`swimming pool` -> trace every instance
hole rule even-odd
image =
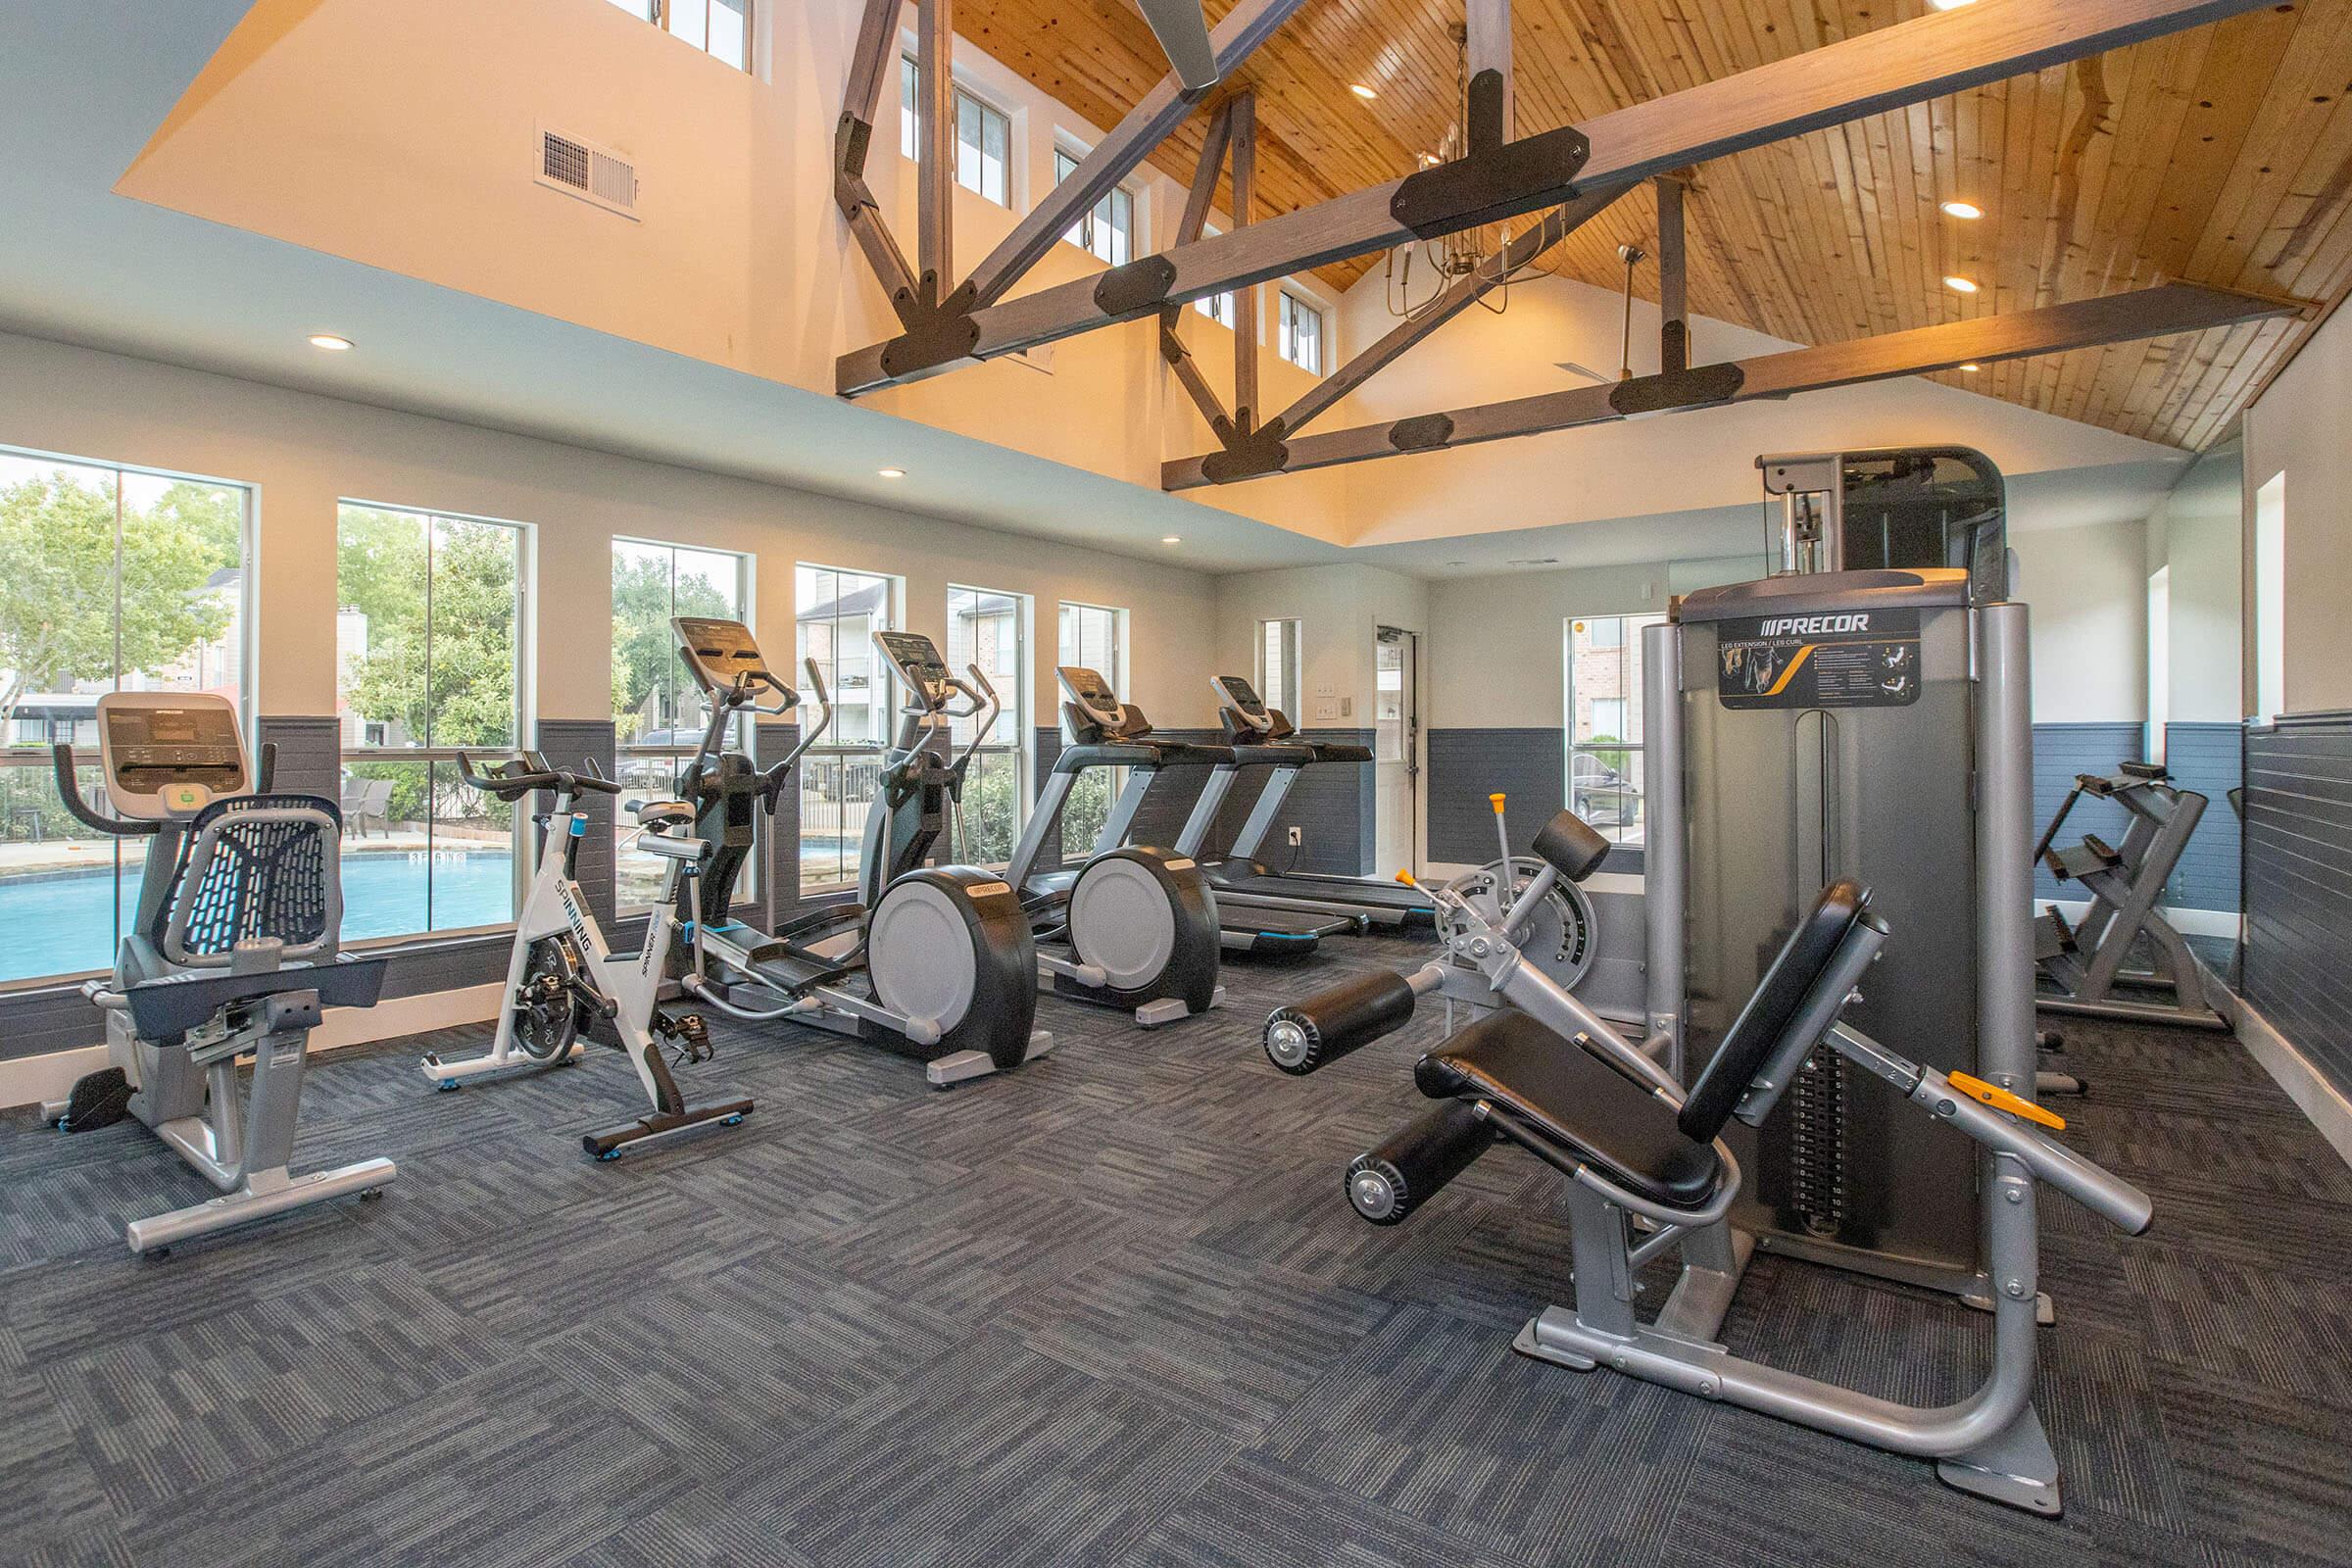
[[[345,855],[342,861],[344,911],[341,936],[346,945],[377,937],[416,933],[427,929],[428,889],[432,928],[453,929],[497,923],[513,918],[513,858],[510,852],[480,853],[364,852]],[[48,878],[0,880],[0,982],[111,967],[119,916],[125,922],[132,917],[138,882],[138,861],[127,857],[120,882],[103,872]]]

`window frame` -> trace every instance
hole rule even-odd
[[[757,75],[757,29],[760,14],[760,0],[740,0],[743,27],[743,61],[732,61],[710,49],[710,10],[721,5],[723,0],[608,0],[612,4],[728,68]],[[677,28],[682,7],[701,7],[703,29],[701,42]]]
[[[670,559],[670,614],[676,615],[677,559],[681,552],[733,558],[736,574],[734,595],[738,617],[746,626],[755,624],[756,557],[750,553],[710,546],[617,534],[610,539],[615,565],[622,548],[667,551]],[[700,740],[650,745],[621,741],[615,728],[615,774],[624,778],[628,762],[670,760],[672,782],[662,788],[674,791],[676,776],[695,752]],[[619,883],[619,861],[626,849],[622,841],[637,831],[622,812],[613,813],[613,896],[615,912],[623,916],[646,912],[654,906],[624,902]],[[738,903],[756,902],[761,885],[760,858],[753,856],[736,881],[735,896]],[[738,715],[735,744],[748,751],[752,743],[748,715]],[[676,677],[690,683],[691,679],[679,666]],[[682,662],[672,650],[673,668]]]
[[[973,769],[985,768],[984,759],[1009,757],[1013,767],[1013,808],[1007,843],[1007,859],[980,862],[998,870],[1009,862],[1010,848],[1017,844],[1035,805],[1031,783],[1030,745],[1033,673],[1032,634],[1033,597],[1025,593],[953,581],[946,588],[947,646],[944,652],[951,666],[960,673],[964,663],[979,662],[956,649],[955,598],[959,594],[1009,602],[1015,642],[1015,658],[1009,693],[999,680],[997,689],[1004,705],[997,723],[1011,726],[1011,741],[985,741],[972,752]],[[958,753],[970,742],[950,732]],[[959,842],[956,853],[963,855],[966,848]]]
[[[1304,666],[1302,645],[1303,618],[1298,616],[1271,616],[1258,619],[1253,658],[1255,686],[1261,702],[1270,710],[1280,710],[1297,728],[1305,728],[1296,705],[1301,696]],[[1283,628],[1280,680],[1269,676],[1267,646],[1269,628]]]
[[[535,525],[516,520],[343,496],[337,499],[336,551],[340,563],[342,512],[351,509],[407,515],[422,520],[429,540],[436,524],[446,522],[506,529],[514,536],[514,749],[528,749],[535,739],[531,667],[535,643]],[[428,818],[425,926],[419,929],[347,940],[344,947],[359,950],[427,941],[458,940],[512,928],[535,870],[528,830],[532,809],[518,803],[510,826],[512,875],[509,913],[502,919],[466,926],[435,926],[432,917],[431,836]],[[483,747],[349,745],[341,737],[342,669],[336,669],[339,768],[347,768],[353,760],[424,764],[429,795],[434,765],[457,762],[460,752]],[[428,652],[425,669],[430,690],[431,576],[428,543],[425,618]],[[340,616],[343,607],[339,582],[334,612]]]
[[[1317,299],[1292,284],[1286,283],[1277,286],[1278,298],[1275,342],[1277,357],[1318,377],[1324,376],[1331,347],[1331,311]],[[1295,319],[1301,312],[1315,320],[1314,342],[1315,358],[1312,365],[1307,364],[1295,353]]]
[[[1061,239],[1114,268],[1135,260],[1139,242],[1137,223],[1139,209],[1138,193],[1121,181],[1109,190],[1082,215],[1076,224],[1061,235]],[[1075,150],[1057,140],[1054,147],[1054,184],[1057,188],[1078,168],[1085,155],[1084,150]],[[1124,241],[1124,255],[1107,255],[1094,243],[1097,223],[1106,224],[1111,235]],[[1126,206],[1124,226],[1119,221],[1119,205]]]
[[[1123,608],[1066,599],[1057,601],[1056,629],[1056,664],[1099,668],[1119,692],[1125,693],[1129,653],[1129,611]],[[1074,650],[1067,632],[1070,612],[1108,616],[1109,668],[1086,663],[1083,631]],[[1082,832],[1073,844],[1068,803],[1065,799],[1062,823],[1056,825],[1063,861],[1082,861],[1092,855],[1099,832]],[[1129,781],[1126,767],[1101,769],[1104,777],[1104,815]],[[1058,701],[1055,706],[1055,719],[1064,744],[1070,744],[1066,724],[1062,724]],[[1084,774],[1073,786],[1073,793],[1084,784]]]
[[[793,846],[793,859],[803,900],[857,892],[863,864],[859,863],[839,879],[811,882],[806,851],[808,791],[819,770],[810,762],[846,767],[851,758],[868,754],[877,760],[893,744],[899,706],[895,672],[870,642],[871,629],[896,629],[901,623],[907,584],[900,574],[796,559],[794,568],[792,685],[803,691],[804,705],[796,713],[804,735],[814,721],[813,692],[802,688],[803,627],[808,624],[828,624],[838,629],[841,617],[812,621],[803,615],[799,593],[801,572],[815,571],[877,581],[883,586],[884,602],[869,631],[870,680],[880,682],[879,704],[870,686],[864,704],[883,712],[884,733],[871,741],[844,742],[834,729],[807,749],[796,771],[800,800],[801,836]],[[827,684],[838,710],[840,651],[837,643],[828,659]],[[862,820],[852,830],[835,829],[838,842],[858,842],[862,836]]]
[[[260,760],[258,538],[259,485],[251,482],[134,464],[96,460],[24,446],[0,444],[0,458],[110,473],[114,488],[116,562],[113,574],[116,625],[120,625],[122,602],[121,543],[124,518],[122,480],[131,476],[233,490],[240,494],[237,541],[239,580],[235,599],[237,728],[257,765]],[[121,909],[124,871],[137,875],[144,856],[124,853],[131,840],[112,839],[116,918],[102,966],[0,980],[0,996],[51,987],[110,973],[122,934]],[[52,745],[60,719],[47,719],[49,740],[15,744],[0,735],[0,768],[36,768],[46,777],[54,767]],[[63,720],[76,774],[99,763],[95,738],[85,747],[75,733],[83,721],[71,717]],[[122,690],[123,669],[116,668],[109,690]]]
[[[956,126],[954,182],[981,199],[1008,210],[1016,210],[1015,170],[1016,162],[1015,115],[951,74]],[[911,161],[919,158],[922,96],[920,63],[912,50],[903,47],[900,54],[901,117],[900,155]],[[1002,196],[991,196],[985,187],[985,174],[975,174],[976,183],[965,180],[963,148],[971,144],[984,160],[987,121],[992,115],[1004,125],[1004,185]],[[962,110],[967,101],[978,110],[982,143],[966,144],[961,136]]]
[[[1594,613],[1572,613],[1562,618],[1563,738],[1566,806],[1616,847],[1639,853],[1645,846],[1647,828],[1645,783],[1646,736],[1631,734],[1642,718],[1641,667],[1642,628],[1665,620],[1664,612],[1644,610]],[[1588,637],[1586,652],[1614,656],[1622,674],[1616,694],[1591,696],[1592,703],[1614,702],[1622,733],[1604,744],[1595,739],[1580,739],[1577,664],[1579,625],[1616,621],[1616,641],[1598,644]],[[1587,788],[1614,792],[1619,814],[1616,821],[1596,820],[1582,793]],[[1578,774],[1579,758],[1593,756],[1595,767],[1615,780],[1581,786]],[[1604,733],[1596,717],[1591,729],[1594,738]],[[1617,766],[1599,760],[1601,753],[1616,757]],[[1630,818],[1625,811],[1630,801],[1634,811]]]

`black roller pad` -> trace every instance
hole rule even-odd
[[[1600,867],[1611,847],[1605,838],[1570,810],[1562,809],[1534,838],[1534,851],[1570,882],[1582,882]]]
[[[1402,976],[1384,971],[1350,981],[1275,1011],[1267,1022],[1288,1021],[1300,1026],[1309,1041],[1304,1058],[1296,1065],[1275,1062],[1292,1075],[1305,1075],[1391,1033],[1411,1017],[1417,998]]]

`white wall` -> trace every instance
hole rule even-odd
[[[2283,620],[2284,710],[2291,713],[2352,708],[2352,618],[2344,610],[2352,579],[2352,318],[2340,313],[2320,329],[2244,416],[2243,504],[2245,638],[2244,711],[2255,712],[2252,542],[2255,495],[2275,477],[2284,474],[2285,553]]]
[[[1218,579],[1214,649],[1222,669],[1249,674],[1254,670],[1257,626],[1266,619],[1299,618],[1301,711],[1289,715],[1301,728],[1372,728],[1376,628],[1386,626],[1422,633],[1423,690],[1430,691],[1430,584],[1378,567],[1349,564],[1226,576]],[[1422,716],[1425,729],[1430,722],[1430,702],[1425,696]],[[1324,716],[1319,704],[1334,705],[1329,716]]]
[[[2169,691],[2169,719],[2187,722],[2237,722],[2243,715],[2242,675],[2241,529],[2242,453],[2234,446],[2203,457],[2148,520],[2147,570],[2169,565],[2169,625],[2167,666],[2159,675]]]
[[[2009,538],[2021,570],[2012,594],[2032,607],[2033,719],[2036,722],[2144,721],[2147,715],[2147,555],[2144,523],[2129,521],[2071,528],[2013,532]]]
[[[620,535],[744,552],[755,559],[755,628],[771,655],[793,648],[794,565],[802,560],[905,577],[906,625],[945,638],[947,585],[959,582],[1035,596],[1039,633],[1050,639],[1059,599],[1128,609],[1131,644],[1151,654],[1135,662],[1131,697],[1172,726],[1212,722],[1211,653],[1199,631],[1216,619],[1214,579],[1184,569],[1009,536],[939,519],[510,435],[42,341],[0,335],[0,445],[247,482],[258,490],[259,711],[296,716],[335,711],[336,505],[347,497],[534,524],[537,603],[536,716],[611,718],[610,540]],[[1032,650],[1032,721],[1057,712],[1050,647]]]

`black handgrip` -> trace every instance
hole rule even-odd
[[[257,793],[266,795],[273,792],[277,755],[277,743],[266,740],[259,749],[256,788]]]
[[[1418,998],[1403,976],[1382,971],[1352,980],[1272,1012],[1264,1028],[1262,1043],[1270,1060],[1287,1073],[1303,1076],[1391,1033],[1410,1018]]]
[[[559,773],[559,779],[567,782],[575,791],[582,790],[609,796],[618,796],[622,791],[623,785],[592,774]]]
[[[55,779],[61,802],[77,820],[103,834],[121,837],[153,835],[160,830],[161,822],[131,820],[100,813],[80,795],[70,743],[52,743]]]
[[[1478,1158],[1495,1141],[1495,1130],[1467,1101],[1448,1101],[1351,1162],[1346,1172],[1346,1190],[1350,1204],[1362,1218],[1378,1224],[1397,1224]]]

